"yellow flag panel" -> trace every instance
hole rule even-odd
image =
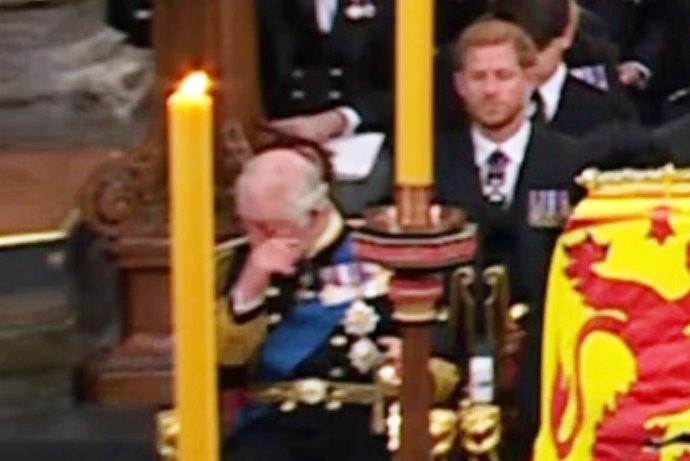
[[[690,460],[690,444],[683,442],[682,434],[690,434],[690,271],[688,263],[690,236],[690,197],[684,187],[673,188],[667,184],[637,194],[634,188],[609,188],[606,193],[593,193],[577,207],[555,249],[550,272],[546,302],[542,361],[541,426],[535,448],[535,461],[636,461],[665,461]]]

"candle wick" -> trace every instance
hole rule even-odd
[[[192,97],[197,97],[205,94],[210,86],[210,80],[207,74],[202,71],[197,71],[188,75],[181,83],[179,89],[180,93]]]

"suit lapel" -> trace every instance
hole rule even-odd
[[[553,125],[557,131],[569,132],[573,123],[573,114],[581,105],[577,91],[573,82],[573,77],[568,75],[564,83],[561,93],[557,110],[552,120],[547,125]],[[579,119],[579,112],[577,117],[575,117],[575,120]],[[592,114],[589,115],[591,118]]]
[[[536,124],[532,124],[532,129],[523,160],[522,164],[519,171],[516,183],[512,202],[509,210],[512,217],[517,220],[524,220],[526,215],[527,202],[530,188],[533,181],[532,179],[538,166],[538,159],[535,158],[538,147],[539,128]],[[513,221],[517,223],[521,221]]]

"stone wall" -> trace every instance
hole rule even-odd
[[[106,142],[114,129],[117,137],[130,133],[129,128],[118,132],[117,123],[126,125],[132,121],[148,100],[154,79],[152,51],[127,46],[125,35],[105,25],[105,0],[56,0],[50,1],[0,0],[0,139],[0,147],[12,143],[11,137],[21,144],[21,138],[44,137],[49,133],[45,143],[67,141],[74,136],[74,127],[81,126],[81,138],[90,121],[97,133],[91,135],[94,145],[99,142],[98,130]]]

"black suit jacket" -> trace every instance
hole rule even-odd
[[[478,167],[474,163],[474,150],[468,128],[441,135],[437,141],[436,158],[436,198],[441,202],[459,206],[468,212],[469,219],[479,224],[482,241],[482,264],[488,265],[498,262],[507,263],[512,273],[511,286],[513,302],[526,302],[534,307],[540,307],[543,299],[544,278],[534,270],[538,268],[545,270],[555,238],[561,229],[537,229],[529,226],[527,219],[529,192],[539,190],[566,190],[575,199],[578,191],[572,179],[587,162],[581,158],[575,141],[535,123],[520,171],[513,199],[509,208],[504,210],[488,203],[482,194]]]
[[[510,438],[510,452],[525,459],[538,428],[538,415],[542,314],[546,282],[551,254],[561,228],[537,229],[528,224],[529,192],[535,190],[568,190],[574,198],[577,194],[572,178],[585,163],[577,151],[574,140],[535,124],[520,171],[512,203],[509,209],[501,210],[486,202],[482,194],[478,168],[475,164],[471,139],[468,129],[457,130],[440,137],[437,142],[436,173],[437,200],[459,206],[467,211],[470,220],[478,223],[480,236],[480,253],[476,263],[479,270],[490,264],[502,262],[508,266],[510,277],[511,302],[526,302],[532,310],[527,326],[528,338],[524,347],[516,394],[520,411],[518,425],[522,434]]]
[[[625,0],[579,0],[579,4],[586,9],[584,16],[592,14],[603,24],[606,37],[611,40],[622,50],[626,49],[634,34],[635,21],[638,7],[633,2]]]
[[[641,33],[637,34],[633,57],[639,59],[650,67],[652,74],[647,91],[659,98],[665,98],[679,89],[690,86],[690,29],[687,25],[690,21],[690,3],[686,0],[648,0],[642,8],[640,21]]]
[[[564,83],[558,108],[554,117],[548,124],[551,129],[573,136],[581,136],[607,123],[618,121],[637,121],[637,114],[631,102],[620,93],[616,91],[607,91],[601,90],[570,75],[569,75]]]
[[[264,102],[269,117],[274,118],[314,112],[347,105],[355,109],[362,118],[362,129],[387,130],[392,117],[393,21],[392,0],[371,0],[377,9],[375,17],[356,20],[348,18],[345,12],[345,0],[339,0],[338,7],[330,34],[321,34],[316,23],[313,0],[257,0],[260,29],[260,51]]]
[[[690,113],[673,121],[665,124],[655,129],[653,133],[657,148],[661,152],[665,153],[668,160],[674,162],[677,166],[690,167]]]

